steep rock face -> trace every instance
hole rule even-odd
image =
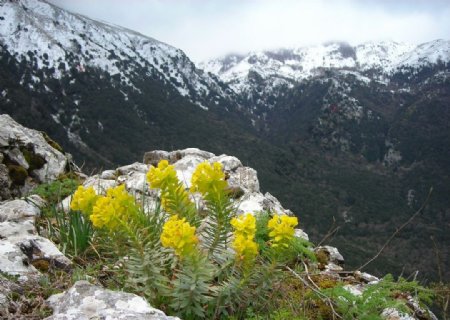
[[[59,146],[45,134],[31,129],[26,128],[14,121],[9,115],[3,114],[0,117],[0,181],[1,188],[0,195],[0,201],[26,193],[34,186],[54,180],[59,176],[67,172],[71,167],[71,158],[63,154]]]

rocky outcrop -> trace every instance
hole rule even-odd
[[[167,316],[161,311],[150,306],[143,298],[133,294],[109,290],[93,285],[86,281],[77,281],[73,287],[63,293],[58,294],[51,296],[48,300],[49,305],[53,308],[54,312],[52,316],[45,319],[50,320],[78,320],[101,319],[121,319],[126,320],[130,319],[141,320],[176,320],[180,318]]]
[[[146,180],[146,175],[151,165],[155,166],[162,160],[168,160],[176,169],[179,180],[184,184],[186,188],[190,188],[190,181],[193,173],[198,164],[204,161],[215,162],[221,163],[226,175],[230,190],[235,200],[238,213],[255,213],[263,211],[277,212],[281,214],[294,215],[291,211],[283,207],[276,197],[267,192],[265,194],[261,193],[256,170],[252,168],[243,166],[240,160],[234,156],[224,155],[217,156],[212,153],[195,148],[190,148],[170,152],[159,150],[152,151],[145,153],[143,163],[135,163],[117,168],[116,170],[107,170],[97,175],[91,176],[84,183],[84,187],[93,186],[97,192],[104,193],[106,189],[113,187],[120,184],[125,184],[127,190],[139,198],[144,198],[147,207],[150,211],[157,202],[158,194],[155,190],[150,190]],[[308,235],[302,230],[298,229],[296,233],[300,237],[308,239]],[[61,205],[67,210],[70,202],[70,198],[66,198]]]
[[[70,169],[71,163],[70,156],[63,154],[61,147],[44,133],[21,126],[8,115],[4,114],[0,116],[0,201],[24,195],[37,185],[41,183],[45,183],[56,179],[60,175],[65,173]]]
[[[35,223],[36,218],[41,215],[41,207],[46,203],[39,197],[35,195],[27,198],[11,200],[0,203],[0,272],[10,275],[17,276],[23,281],[37,278],[40,274],[40,270],[45,271],[51,268],[56,268],[69,269],[73,263],[60,252],[58,248],[49,240],[37,234]]]
[[[217,155],[197,149],[191,148],[172,152],[156,151],[147,153],[142,164],[138,162],[111,170],[106,170],[97,175],[89,177],[84,181],[84,186],[93,186],[98,193],[103,193],[109,188],[123,184],[130,193],[143,200],[146,210],[153,210],[157,203],[159,195],[158,191],[150,189],[146,181],[146,174],[151,166],[165,159],[174,165],[179,179],[183,182],[186,188],[190,187],[191,177],[197,165],[203,161],[220,162],[223,167],[239,213],[269,211],[292,215],[288,209],[283,208],[279,201],[269,193],[261,194],[257,173],[254,169],[243,166],[240,160],[233,156]],[[45,202],[37,196],[0,202],[0,272],[11,275],[18,275],[20,281],[37,280],[42,272],[52,268],[71,269],[71,261],[62,254],[50,240],[36,234],[35,220],[40,214]],[[67,291],[52,296],[46,301],[53,310],[53,315],[45,319],[90,319],[94,318],[115,319],[135,319],[168,320],[177,318],[167,316],[161,311],[152,307],[141,297],[130,293],[116,292],[93,285],[86,281],[78,281]],[[315,275],[332,281],[349,283],[344,288],[355,295],[362,295],[369,285],[378,283],[380,279],[361,271],[344,271],[344,258],[335,247],[321,246],[314,249],[318,262],[317,266],[320,271]],[[20,292],[21,288],[17,284],[6,279],[0,278],[0,306],[7,307],[9,296],[14,292]],[[425,319],[435,319],[433,315],[419,306],[412,297],[406,297],[409,308],[417,315],[426,315]],[[394,309],[385,309],[381,316],[386,319],[422,319],[415,317],[402,314]],[[308,240],[308,236],[302,229],[297,229],[295,235]],[[67,210],[71,198],[67,198],[61,203],[62,208]],[[21,156],[17,155],[18,162]]]

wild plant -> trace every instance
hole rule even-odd
[[[92,189],[80,187],[74,195],[71,207],[90,220],[96,231],[97,242],[101,243],[123,261],[128,278],[126,285],[131,290],[147,297],[151,304],[186,319],[220,319],[232,316],[243,317],[249,307],[259,311],[268,308],[268,302],[272,293],[273,283],[281,279],[282,264],[287,262],[284,254],[291,248],[299,248],[294,236],[294,228],[297,224],[297,218],[276,214],[262,218],[249,214],[238,215],[235,202],[231,199],[224,173],[220,164],[204,162],[198,165],[192,176],[190,189],[186,189],[178,179],[174,167],[164,160],[155,167],[151,167],[147,175],[149,186],[160,191],[159,204],[155,210],[146,212],[126,190],[123,185],[108,190],[104,196],[95,195]]]

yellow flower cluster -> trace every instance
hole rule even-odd
[[[242,215],[237,218],[233,218],[230,223],[234,229],[234,236],[233,247],[236,252],[236,255],[239,260],[243,260],[246,262],[251,262],[257,256],[258,252],[258,244],[254,241],[256,229],[256,219],[252,214],[248,213],[246,215]]]
[[[179,219],[178,215],[172,215],[165,223],[160,238],[162,245],[165,247],[174,249],[176,254],[181,257],[185,257],[191,254],[195,249],[198,242],[198,239],[195,234],[196,228],[188,223],[185,218]]]
[[[208,193],[215,193],[223,191],[227,187],[227,183],[225,180],[225,175],[222,170],[222,166],[220,163],[216,162],[211,165],[209,162],[206,161],[199,164],[195,170],[192,176],[191,181],[191,185],[190,192],[199,192],[204,195]]]
[[[111,230],[115,229],[121,219],[126,220],[133,211],[133,210],[137,210],[134,198],[126,192],[124,184],[108,190],[106,196],[99,197],[94,206],[92,214],[90,215],[90,219],[95,227],[100,228],[104,226]]]
[[[83,187],[84,186],[79,186],[73,195],[72,200],[70,205],[70,209],[80,211],[88,218],[92,213],[93,207],[99,197],[92,186],[87,188]]]
[[[151,166],[147,174],[147,179],[150,184],[150,188],[159,188],[163,190],[168,188],[173,185],[178,185],[178,179],[173,165],[169,165],[169,162],[166,160],[161,160],[157,167]]]
[[[157,188],[161,189],[161,205],[165,211],[171,214],[176,214],[173,208],[179,209],[193,205],[189,198],[189,194],[185,190],[183,185],[179,181],[174,166],[169,164],[167,160],[163,160],[159,162],[157,167],[151,166],[149,171],[147,174],[147,179],[151,188]]]
[[[287,247],[289,246],[289,242],[293,239],[294,235],[294,228],[298,223],[297,217],[290,217],[286,215],[279,215],[275,214],[272,219],[268,221],[268,228],[272,231],[270,231],[269,235],[272,239],[272,247],[282,246]]]

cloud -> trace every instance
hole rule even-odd
[[[419,43],[439,38],[447,38],[450,33],[450,5],[449,1],[401,0],[396,1],[380,0],[339,0],[331,1],[317,0],[311,1],[289,0],[215,0],[211,1],[191,0],[76,0],[52,0],[52,2],[67,9],[130,28],[182,49],[195,61],[206,59],[232,52],[242,52],[283,47],[311,45],[333,40],[346,41],[354,44],[367,41],[390,40]]]

